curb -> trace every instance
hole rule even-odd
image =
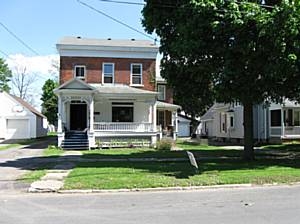
[[[56,191],[56,193],[63,194],[80,194],[101,193],[103,194],[108,193],[120,193],[141,192],[163,192],[178,191],[182,191],[203,190],[208,190],[229,189],[240,189],[247,188],[268,187],[273,187],[278,186],[276,187],[289,186],[294,186],[299,185],[300,187],[300,182],[294,182],[296,183],[286,184],[277,184],[279,183],[269,184],[258,185],[252,184],[236,184],[220,185],[202,186],[180,187],[171,187],[145,188],[123,189],[107,189],[101,190],[93,189],[79,190],[81,189],[67,190],[60,190]]]

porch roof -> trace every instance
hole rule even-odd
[[[113,94],[132,95],[146,95],[155,96],[159,93],[156,92],[140,89],[128,86],[129,85],[119,84],[104,85],[102,84],[88,84],[98,90],[96,91],[101,94],[108,94],[112,95]]]
[[[181,106],[174,104],[172,104],[160,101],[157,101],[157,109],[168,109],[173,111],[179,109],[181,109]]]

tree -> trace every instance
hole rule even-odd
[[[45,83],[42,88],[43,92],[41,99],[43,103],[42,104],[42,112],[47,118],[50,124],[54,124],[57,120],[58,105],[57,104],[57,97],[54,93],[53,91],[57,86],[58,88],[58,84],[56,81],[49,79],[45,82]]]
[[[0,58],[0,90],[3,91],[9,92],[10,90],[10,88],[8,84],[12,76],[11,70],[10,70],[8,66],[5,62],[4,59]]]
[[[300,94],[300,76],[299,71],[300,63],[299,59],[300,55],[300,1],[292,0],[286,1],[272,0],[266,1],[269,5],[257,4],[263,1],[251,0],[238,1],[234,0],[181,0],[173,1],[147,0],[143,12],[143,25],[150,34],[155,31],[160,38],[160,50],[163,54],[162,63],[162,74],[179,95],[185,96],[187,87],[193,95],[203,99],[203,103],[208,105],[213,99],[222,102],[241,102],[244,107],[244,158],[248,160],[254,159],[253,142],[253,105],[263,103],[270,100],[278,102],[284,98],[297,99]],[[192,97],[190,103],[195,103]],[[201,88],[196,87],[201,84]]]
[[[33,93],[35,92],[33,88],[34,82],[38,79],[36,78],[38,77],[33,74],[28,74],[26,66],[17,65],[14,69],[13,75],[11,80],[12,84],[12,88],[14,95],[15,95],[23,99],[32,105],[34,104],[34,100]]]

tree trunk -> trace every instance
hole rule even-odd
[[[243,118],[244,116],[244,153],[243,158],[248,161],[254,160],[254,156],[253,139],[253,104],[250,102],[245,102],[247,103],[243,103],[244,109]]]

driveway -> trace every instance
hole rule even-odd
[[[28,185],[20,182],[16,180],[28,170],[21,168],[23,167],[28,167],[28,169],[36,167],[34,163],[30,164],[20,164],[29,160],[21,160],[27,158],[33,158],[42,155],[43,150],[48,147],[48,144],[55,144],[56,138],[47,138],[45,139],[39,140],[29,145],[25,145],[18,148],[14,148],[0,151],[0,194],[12,192],[16,193],[17,192],[22,192],[27,191]]]

